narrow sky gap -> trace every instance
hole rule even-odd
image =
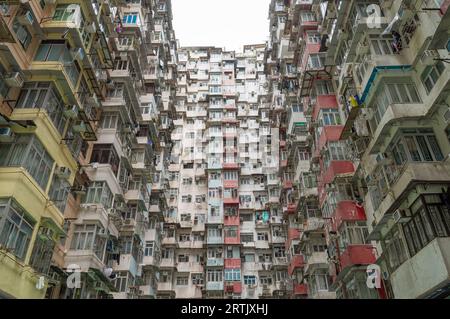
[[[242,51],[242,47],[247,44],[264,43],[268,40],[269,28],[268,12],[270,0],[172,0],[173,18],[174,29],[181,46],[215,46],[229,50]]]

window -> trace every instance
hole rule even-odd
[[[234,226],[230,227],[226,227],[225,230],[225,237],[230,238],[234,238],[238,237],[238,227]]]
[[[53,18],[54,21],[72,21],[70,22],[76,21],[76,19],[81,17],[80,14],[80,6],[76,4],[61,4],[56,6]]]
[[[52,121],[55,127],[62,136],[63,134],[66,122],[66,119],[63,114],[65,107],[64,103],[59,93],[51,82],[25,82],[22,88],[16,105],[17,108],[39,108],[45,110]]]
[[[334,94],[334,90],[332,82],[328,80],[316,80],[314,84],[315,85],[315,89],[316,95],[327,95]]]
[[[393,230],[387,235],[383,241],[384,246],[383,251],[386,257],[387,262],[389,267],[391,271],[395,271],[407,258],[405,247],[401,237],[400,239],[400,233],[398,227],[393,227]]]
[[[368,228],[365,222],[361,222],[355,221],[353,222],[349,221],[345,221],[341,227],[340,232],[340,239],[339,237],[341,248],[342,246],[344,250],[348,245],[367,244],[366,239],[369,235]]]
[[[189,262],[189,257],[190,256],[181,254],[179,255],[178,256],[178,262]]]
[[[268,241],[269,239],[268,233],[264,232],[259,232],[261,233],[257,233],[257,240],[260,241]]]
[[[54,175],[49,194],[50,199],[59,210],[61,214],[64,214],[65,209],[67,202],[67,200],[70,190],[71,187],[67,180],[59,178],[57,175]]]
[[[75,250],[94,250],[97,257],[102,258],[103,252],[103,248],[105,247],[106,241],[103,237],[96,235],[99,231],[103,229],[100,226],[83,224],[84,225],[75,225],[74,231],[71,244],[70,249]]]
[[[54,250],[55,244],[53,236],[53,231],[49,230],[50,229],[44,227],[40,227],[39,232],[34,243],[33,250],[30,261],[30,265],[33,267],[36,272],[43,274],[48,274],[50,268]]]
[[[0,199],[0,245],[11,251],[11,253],[21,260],[25,258],[32,235],[35,222],[12,198],[6,199]]]
[[[321,38],[319,33],[313,32],[307,32],[308,38],[308,43],[310,43],[317,44],[321,42]]]
[[[91,159],[91,163],[96,163],[94,162],[105,164],[110,164],[111,168],[115,175],[117,175],[120,163],[120,159],[115,149],[113,144],[95,144],[93,148]]]
[[[413,83],[409,82],[410,83],[388,83],[381,86],[377,91],[374,98],[373,102],[371,106],[374,112],[374,115],[370,123],[373,130],[377,127],[388,107],[392,104],[419,103],[421,102],[419,95],[418,95],[416,87]]]
[[[240,237],[240,241],[243,243],[249,243],[254,242],[254,235],[252,234],[241,234]]]
[[[113,198],[113,195],[109,187],[106,182],[107,181],[94,181],[88,189],[84,202],[85,203],[92,203],[101,204],[107,209],[111,207]]]
[[[402,226],[410,254],[414,255],[432,240],[437,237],[446,237],[450,236],[450,213],[445,198],[446,194],[429,194],[425,195],[421,195],[411,206],[409,210],[411,214],[411,218],[408,222],[403,224]]]
[[[302,11],[301,14],[301,21],[304,22],[311,22],[316,21],[316,20],[314,12],[310,11]]]
[[[394,41],[393,37],[389,35],[383,36],[379,36],[379,37],[376,35],[370,38],[370,42],[372,47],[372,51],[377,55],[389,55],[394,54],[394,52],[393,45]]]
[[[314,69],[318,69],[322,68],[325,62],[325,56],[322,54],[310,54],[308,60],[308,67]]]
[[[65,70],[68,76],[73,88],[75,88],[79,77],[79,68],[77,62],[73,58],[69,51],[68,46],[65,41],[55,40],[46,40],[42,41],[35,56],[34,60],[43,62],[50,61],[58,61],[63,63],[64,70]]]
[[[195,285],[203,285],[203,273],[193,273],[191,274],[192,284]]]
[[[224,276],[225,281],[240,281],[241,279],[241,269],[237,268],[238,269],[225,269],[225,273]]]
[[[54,161],[47,152],[42,144],[35,135],[27,134],[19,134],[13,143],[0,143],[0,166],[19,167],[24,167],[42,189],[45,190],[49,180]]]
[[[342,125],[342,123],[340,115],[338,110],[336,109],[322,109],[321,108],[319,118],[320,116],[319,125],[322,126]]]
[[[272,283],[272,277],[266,276],[260,276],[260,284],[263,285],[271,285]]]
[[[208,269],[207,272],[207,281],[210,282],[222,282],[223,278],[223,274],[222,270],[210,269]]]
[[[247,285],[252,286],[256,285],[256,276],[248,275],[244,275],[244,284]]]
[[[153,256],[154,245],[154,241],[146,241],[145,243],[144,252],[144,256]]]
[[[32,34],[28,31],[27,27],[22,25],[19,21],[17,16],[16,16],[13,23],[13,30],[19,42],[24,50],[27,50],[30,44],[32,39]],[[32,14],[31,11],[26,11],[30,14]],[[33,18],[34,20],[34,15]]]
[[[119,114],[120,113],[107,112],[103,112],[101,122],[102,120],[101,127],[104,129],[115,129],[120,127],[121,125],[121,120]]]
[[[140,20],[139,18],[139,14],[136,12],[128,12],[124,14],[123,19],[123,23],[126,24],[138,24]]]
[[[435,136],[432,129],[404,129],[391,147],[391,150],[396,164],[401,165],[408,161],[420,162],[423,161],[439,161],[443,160],[443,156]]]
[[[431,91],[437,82],[439,78],[444,71],[445,67],[442,61],[438,61],[435,65],[431,66],[427,66],[424,70],[421,75],[421,79],[424,86],[428,94]]]

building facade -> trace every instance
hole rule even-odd
[[[246,45],[240,53],[214,47],[179,47],[173,31],[171,0],[13,0],[0,2],[0,298],[126,299],[149,298],[257,298],[330,299],[441,298],[450,296],[450,126],[450,43],[448,37],[450,0],[272,0],[269,9],[269,40],[266,44]]]
[[[299,257],[294,255],[289,268],[293,275],[292,297],[325,298],[433,298],[449,296],[448,239],[448,175],[449,55],[448,36],[443,35],[442,30],[448,29],[449,1],[327,1],[301,0],[297,1],[272,1],[270,10],[271,24],[271,68],[273,96],[285,105],[280,112],[281,125],[286,125],[287,164],[280,172],[294,173],[295,179],[291,189],[298,207],[292,212],[298,223]],[[309,164],[304,167],[302,159],[307,159]]]
[[[171,144],[170,133],[174,108],[177,43],[174,36],[170,1],[32,1],[2,1],[1,32],[2,101],[1,112],[1,231],[0,294],[5,297],[30,298],[155,298],[158,277],[160,235],[166,203],[161,177],[164,173]]]

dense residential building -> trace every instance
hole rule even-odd
[[[1,160],[0,271],[0,294],[9,298],[155,298],[158,276],[160,235],[166,203],[158,176],[164,172],[170,148],[170,119],[173,115],[174,104],[177,45],[172,27],[171,1],[7,1],[1,4],[1,88]]]
[[[169,208],[166,212],[164,236],[162,243],[158,296],[162,298],[256,298],[266,296],[272,297],[282,291],[287,277],[287,260],[284,247],[285,235],[279,204],[279,179],[277,173],[278,146],[275,134],[271,133],[267,84],[265,72],[265,45],[248,45],[239,53],[225,51],[214,47],[198,47],[182,48],[178,50],[178,76],[175,127],[172,133],[173,146],[169,169]]]
[[[288,223],[299,222],[298,241],[287,243],[291,259],[289,272],[293,274],[292,296],[314,298],[433,298],[449,296],[448,246],[449,242],[449,166],[448,162],[449,144],[448,132],[449,106],[449,45],[447,32],[450,15],[447,9],[450,3],[444,0],[392,1],[317,1],[313,0],[275,1],[270,2],[271,36],[269,67],[274,110],[278,109],[278,101],[282,106],[280,113],[275,112],[287,137],[286,163],[281,162],[280,176],[296,176],[291,188],[296,208]],[[304,168],[302,159],[308,159],[310,165]]]
[[[450,292],[450,96],[449,0],[270,0],[268,43],[244,46],[241,53],[211,46],[179,47],[172,24],[171,0],[13,0],[0,2],[0,298],[62,298],[66,299],[209,298],[254,299],[258,298],[327,299],[449,298]]]

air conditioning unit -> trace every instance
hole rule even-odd
[[[67,118],[73,119],[77,118],[78,114],[78,109],[77,105],[70,105],[72,106],[68,106],[66,110],[64,112],[64,116]]]
[[[70,177],[71,172],[69,168],[67,167],[57,167],[55,171],[56,176],[58,176],[60,178],[66,179]]]
[[[404,223],[408,222],[411,218],[411,217],[406,215],[405,211],[403,210],[397,209],[393,214],[393,218],[395,223]]]
[[[15,134],[14,133],[11,129],[10,127],[0,127],[0,142],[8,143],[13,141],[14,139]]]
[[[34,17],[31,11],[27,11],[17,17],[18,22],[23,25],[26,26],[32,26],[34,22]]]
[[[22,75],[18,72],[13,72],[15,73],[11,73],[5,80],[5,83],[10,87],[22,87],[24,82],[24,79]]]

